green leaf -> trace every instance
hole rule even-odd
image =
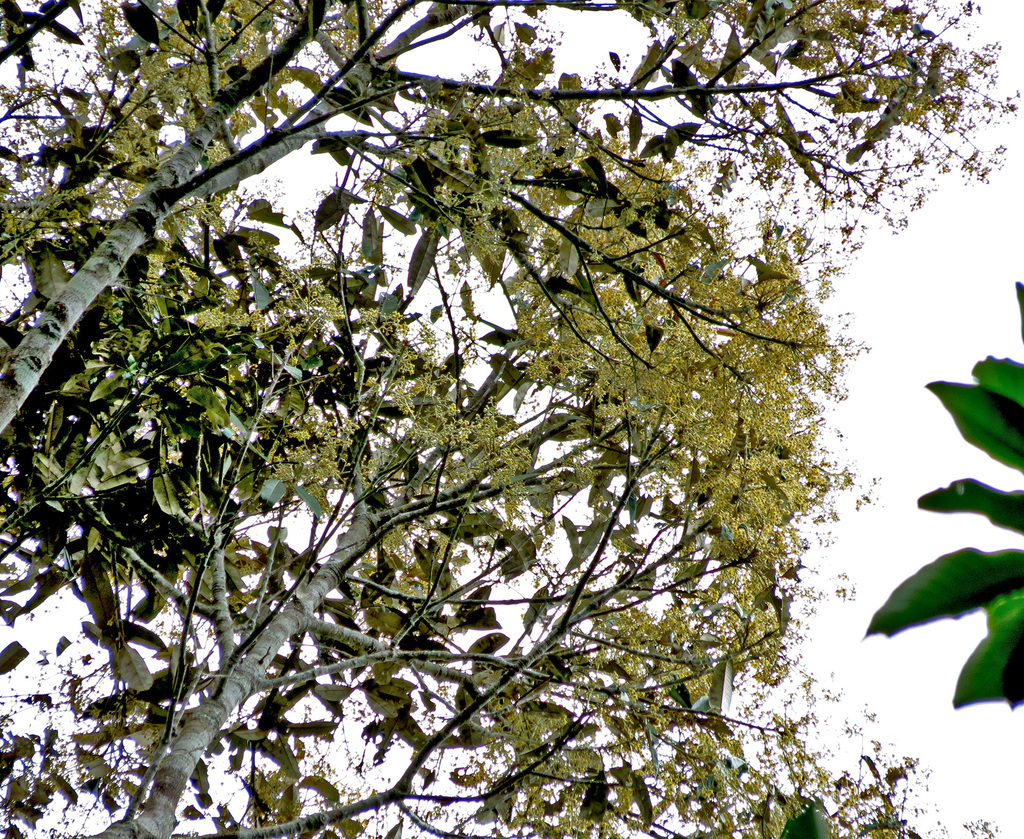
[[[974,366],[972,373],[980,386],[986,390],[1012,400],[1020,405],[1024,405],[1024,366],[1009,359],[996,359],[991,356]]]
[[[955,482],[945,489],[936,490],[921,497],[917,503],[921,509],[938,512],[974,512],[983,514],[995,525],[1024,533],[1024,491],[1004,492],[972,479],[963,479]]]
[[[297,487],[296,492],[306,504],[313,516],[317,519],[321,518],[323,514],[322,506],[318,500],[307,490],[301,487]]]
[[[818,803],[812,803],[807,805],[803,811],[789,819],[784,828],[781,839],[830,839],[831,833],[826,815]]]
[[[1024,591],[1017,591],[998,599],[988,608],[988,635],[970,656],[958,679],[953,704],[957,708],[977,702],[1004,699],[1014,707],[1024,701],[1024,622]]]
[[[1024,553],[1017,551],[985,553],[972,549],[965,549],[944,556],[922,568],[898,587],[874,616],[868,629],[868,634],[882,633],[890,636],[908,627],[944,617],[955,617],[987,605],[997,597],[1024,587]]]
[[[1017,282],[1016,285],[1016,294],[1021,315],[1021,328],[1022,340],[1024,340],[1024,283]]]
[[[253,291],[255,305],[258,310],[262,310],[268,307],[270,303],[270,297],[269,292],[265,285],[253,276],[250,279]]]
[[[284,496],[287,489],[287,485],[279,479],[273,478],[269,478],[264,484],[259,495],[267,504],[272,506],[277,504]]]
[[[203,407],[207,416],[213,424],[219,427],[227,427],[231,424],[228,411],[215,391],[211,388],[199,386],[193,386],[188,389],[187,394],[188,399]]]
[[[1012,400],[978,386],[937,382],[928,385],[928,389],[935,393],[953,417],[961,433],[966,440],[1001,462],[1018,469],[1024,470],[1024,407]]]
[[[155,500],[162,511],[170,516],[175,517],[182,512],[171,476],[166,469],[160,469],[153,477],[152,483]]]

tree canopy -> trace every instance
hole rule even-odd
[[[973,127],[1004,109],[986,96],[994,54],[956,47],[948,37],[973,11],[863,2],[549,2],[486,0],[453,3],[202,0],[113,4],[50,0],[34,12],[4,0],[2,190],[5,360],[0,385],[3,562],[0,612],[15,638],[0,655],[12,684],[29,666],[29,620],[58,608],[70,628],[36,678],[61,680],[53,693],[29,691],[7,707],[0,752],[9,837],[63,813],[65,831],[162,839],[182,830],[226,836],[567,835],[736,836],[907,835],[899,784],[910,766],[873,753],[843,775],[826,772],[802,735],[806,711],[791,701],[794,623],[790,618],[809,526],[828,522],[830,495],[850,480],[819,443],[822,405],[841,396],[842,365],[855,348],[825,324],[818,309],[868,213],[894,221],[929,190],[928,174],[955,168],[983,178],[993,162],[970,144]],[[602,32],[622,33],[616,52],[595,51]],[[275,187],[273,165],[303,160]]]

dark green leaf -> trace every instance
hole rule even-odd
[[[972,549],[966,549],[944,556],[921,569],[897,588],[874,616],[868,630],[868,634],[881,633],[890,635],[912,626],[944,617],[955,617],[986,605],[1001,595],[1024,588],[1024,553],[1016,551],[985,553]]]
[[[509,148],[518,148],[538,142],[538,137],[534,136],[517,134],[507,129],[496,129],[481,132],[480,136],[484,143],[498,147]]]
[[[990,357],[974,366],[972,373],[979,385],[986,390],[1012,400],[1020,405],[1024,405],[1024,366],[1009,359],[997,359]]]
[[[953,417],[959,430],[966,440],[1000,461],[1015,468],[1024,470],[1024,407],[1012,400],[989,391],[978,386],[936,382],[927,387],[936,394]]]
[[[1024,339],[1024,283],[1018,282],[1016,285],[1016,293],[1018,304],[1021,314],[1021,329],[1022,339]]]
[[[820,805],[816,803],[811,803],[801,812],[787,821],[782,834],[782,839],[830,839],[831,833],[827,818]]]
[[[936,490],[920,498],[918,504],[921,509],[938,512],[974,512],[983,514],[994,524],[1024,533],[1024,491],[1004,492],[972,479],[965,479],[955,482],[945,489]]]
[[[1024,611],[1024,590],[997,599],[988,609],[988,635],[970,656],[959,677],[954,697],[954,708],[982,701],[1006,699],[1014,708],[1024,700]]]
[[[600,820],[607,809],[609,789],[604,771],[600,771],[595,778],[585,784],[583,799],[580,808],[580,817],[591,820]]]
[[[125,18],[132,30],[145,40],[152,43],[159,43],[159,24],[153,12],[144,4],[139,4],[124,2],[121,6]]]

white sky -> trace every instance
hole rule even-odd
[[[993,527],[981,516],[918,511],[917,497],[960,478],[974,477],[1005,490],[1024,489],[1024,478],[963,441],[948,414],[923,386],[937,379],[969,383],[972,366],[988,355],[1024,360],[1014,282],[1024,281],[1021,251],[1024,222],[1024,125],[1019,121],[974,140],[982,148],[1007,145],[1006,166],[985,185],[963,186],[956,177],[945,180],[926,207],[912,217],[909,229],[895,236],[882,230],[871,234],[849,273],[838,281],[832,309],[853,314],[851,335],[873,349],[854,366],[848,379],[849,399],[834,413],[834,425],[844,436],[845,452],[864,479],[879,478],[875,504],[856,513],[849,509],[832,532],[833,545],[812,563],[827,573],[846,572],[859,592],[854,603],[829,603],[811,623],[812,641],[805,655],[811,672],[843,689],[847,715],[866,707],[879,715],[865,735],[893,744],[894,752],[918,757],[932,773],[926,798],[953,837],[966,836],[962,823],[987,818],[1009,839],[1024,836],[1024,808],[1021,803],[1019,756],[1024,748],[1023,716],[1012,716],[1006,703],[987,703],[954,712],[951,698],[961,666],[986,633],[983,613],[910,631],[891,639],[862,639],[871,616],[896,585],[925,564],[962,546],[989,550],[1024,548],[1020,535]],[[1024,28],[1021,4],[988,0],[980,19],[980,41],[1000,41]],[[1024,54],[1009,45],[1000,62],[1004,94],[1024,86]],[[860,741],[844,745],[850,762],[859,759]]]

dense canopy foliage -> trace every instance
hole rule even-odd
[[[10,837],[37,823],[149,839],[187,830],[243,837],[448,835],[757,836],[906,835],[901,765],[871,753],[848,774],[828,775],[803,739],[804,707],[791,698],[791,618],[808,523],[828,521],[830,493],[850,480],[819,445],[821,405],[838,397],[847,345],[825,326],[817,308],[868,212],[894,221],[928,189],[922,175],[956,167],[983,177],[991,162],[969,144],[973,125],[1001,111],[986,95],[993,55],[956,48],[946,35],[972,13],[869,1],[640,2],[188,0],[116,4],[51,0],[35,12],[4,0],[2,189],[5,365],[0,383],[2,614],[15,639],[0,654],[0,671],[28,678],[31,617],[57,613],[68,627],[36,679],[63,678],[53,694],[30,689],[6,710],[0,766]]]

